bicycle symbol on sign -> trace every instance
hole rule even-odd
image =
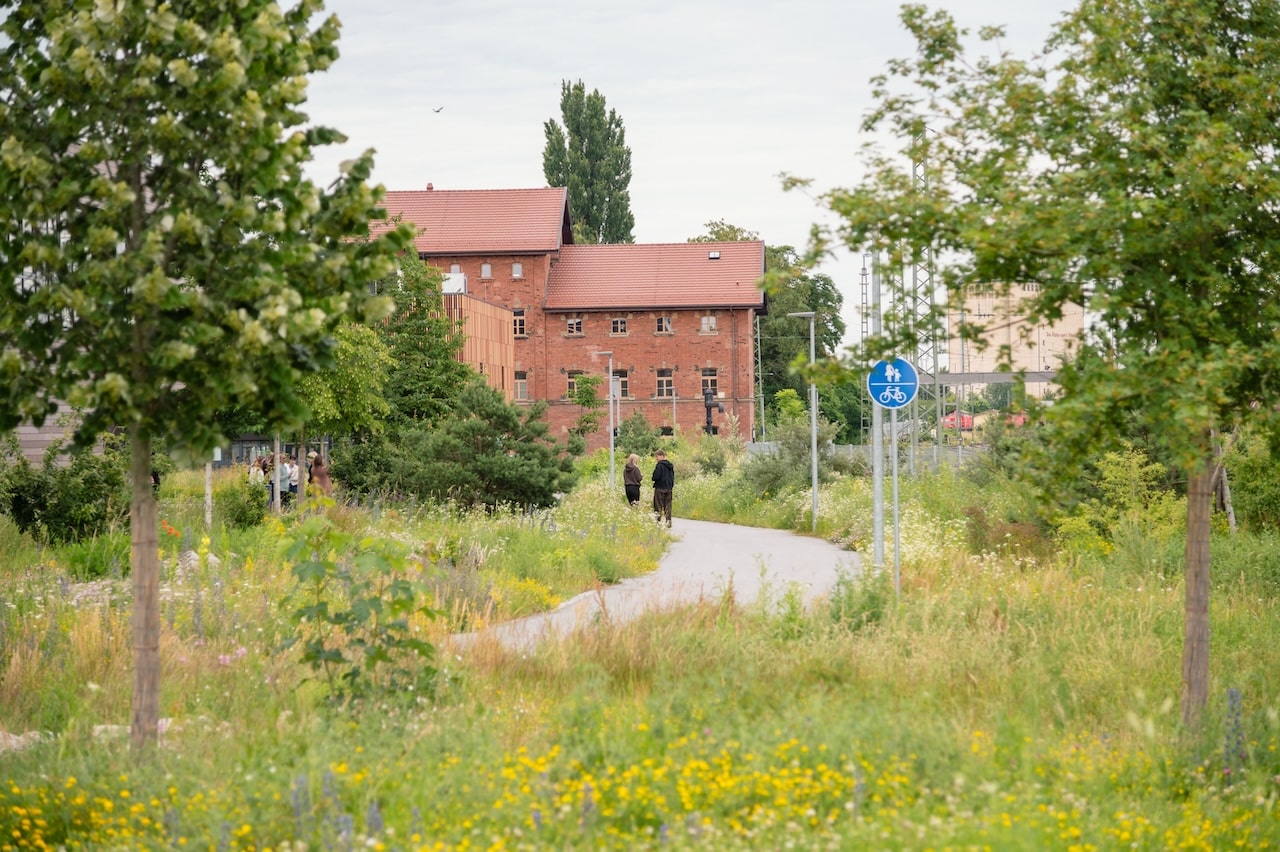
[[[897,386],[888,386],[880,393],[878,398],[879,402],[883,404],[896,403],[900,405],[906,403],[908,398],[906,392]]]

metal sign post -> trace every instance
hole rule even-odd
[[[895,595],[900,594],[900,523],[898,493],[898,457],[897,410],[906,406],[914,400],[919,390],[919,376],[914,366],[901,357],[889,362],[881,360],[872,367],[866,381],[868,392],[876,407],[890,410],[892,467],[894,557],[894,583]],[[877,483],[873,491],[876,513],[883,516],[883,502],[882,483]],[[877,542],[877,552],[883,553],[883,542]]]

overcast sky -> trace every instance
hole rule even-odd
[[[899,4],[890,0],[793,0],[783,3],[754,0],[436,0],[329,0],[325,7],[342,21],[341,58],[328,72],[312,77],[307,110],[313,122],[338,128],[350,138],[346,145],[322,149],[308,173],[323,184],[336,175],[338,163],[369,147],[376,149],[375,181],[395,189],[502,189],[546,186],[542,168],[545,120],[560,120],[561,81],[581,81],[602,93],[623,120],[632,158],[631,202],[637,242],[682,242],[705,231],[705,222],[720,219],[758,233],[769,245],[805,246],[811,224],[828,219],[809,195],[781,190],[780,172],[815,179],[815,191],[853,184],[859,175],[860,120],[871,105],[869,80],[893,58],[909,56],[913,45],[898,19]],[[1023,57],[1036,52],[1072,0],[946,0],[928,4],[950,8],[963,26],[1003,25],[1009,35],[1002,45]],[[842,255],[822,265],[844,294],[846,323],[856,336],[860,260]]]

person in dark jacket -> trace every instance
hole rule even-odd
[[[671,462],[666,459],[663,449],[658,449],[655,454],[657,461],[652,476],[654,491],[653,506],[659,522],[665,521],[667,526],[671,527],[672,511],[672,495],[675,477],[674,468]]]
[[[638,465],[639,459],[638,454],[632,453],[628,457],[623,473],[624,487],[627,500],[630,505],[635,506],[639,504],[643,475]]]

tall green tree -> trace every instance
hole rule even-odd
[[[395,311],[377,329],[391,352],[392,361],[385,392],[391,408],[391,421],[401,424],[417,421],[433,424],[450,411],[462,389],[475,374],[472,368],[458,360],[464,341],[461,324],[449,318],[444,310],[441,273],[410,251],[401,256],[398,274],[379,283],[379,289],[394,298]]]
[[[304,0],[284,12],[271,0],[204,0],[198,3],[94,3],[87,0],[0,0],[0,282],[0,429],[44,420],[62,398],[82,413],[76,437],[82,445],[112,426],[129,433],[135,672],[131,724],[134,747],[142,750],[158,735],[159,634],[157,517],[150,482],[152,444],[158,436],[203,452],[222,440],[212,412],[240,405],[261,410],[271,425],[296,428],[307,415],[298,377],[332,362],[336,326],[349,316],[371,319],[385,313],[387,300],[369,296],[368,282],[388,274],[411,233],[400,227],[379,240],[356,239],[381,212],[367,180],[372,162],[367,154],[345,165],[339,178],[323,191],[301,174],[314,148],[341,140],[335,130],[304,125],[306,75],[326,69],[337,56],[338,21],[331,17],[312,27],[319,0]]]
[[[825,199],[842,218],[837,235],[853,247],[871,246],[890,254],[895,263],[916,261],[925,247],[950,262],[940,278],[954,296],[975,281],[1006,290],[1011,282],[1039,285],[1028,305],[1032,323],[1057,320],[1066,306],[1083,306],[1094,319],[1081,355],[1058,374],[1064,397],[1047,411],[1051,453],[1042,464],[1074,462],[1099,453],[1122,423],[1147,430],[1188,482],[1182,716],[1188,726],[1198,723],[1208,698],[1210,522],[1216,467],[1213,436],[1254,421],[1280,434],[1276,387],[1280,368],[1280,161],[1276,141],[1280,107],[1280,5],[1239,0],[1085,0],[1053,29],[1042,60],[998,54],[974,61],[965,54],[966,34],[948,15],[911,4],[902,17],[917,42],[916,56],[894,62],[875,85],[877,105],[865,121],[867,131],[893,131],[908,143],[907,158],[870,153],[868,176],[857,188],[830,192]],[[910,342],[885,338],[861,354],[910,350]],[[927,164],[927,189],[911,172],[912,159]],[[988,44],[1001,34],[993,27],[978,34]]]
[[[764,286],[767,292],[769,312],[759,319],[759,360],[760,378],[766,403],[773,411],[779,390],[792,389],[803,399],[808,400],[808,379],[800,367],[809,361],[809,326],[807,318],[789,317],[788,313],[816,311],[815,350],[817,359],[826,361],[837,356],[846,328],[841,313],[843,297],[830,276],[810,271],[793,246],[771,246],[766,244]],[[761,239],[757,233],[720,220],[705,223],[706,232],[689,242],[721,242]],[[819,398],[823,413],[832,423],[843,424],[848,414],[844,405],[827,404],[833,397],[826,395]]]
[[[567,187],[575,242],[589,244],[633,242],[634,218],[630,208],[631,152],[625,141],[625,131],[621,117],[612,108],[607,111],[605,97],[597,90],[587,93],[583,81],[572,83],[562,81],[561,113],[563,125],[550,118],[544,125],[546,141],[543,156],[544,175],[549,185]]]

